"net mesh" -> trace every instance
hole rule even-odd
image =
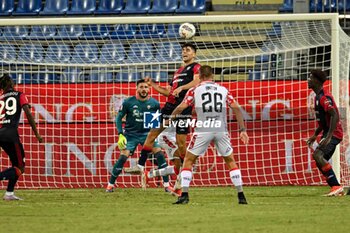
[[[178,28],[182,21],[160,24],[149,24],[146,17],[144,23],[71,25],[39,25],[1,26],[0,49],[1,69],[5,72],[9,72],[15,80],[17,89],[27,94],[40,132],[45,140],[45,144],[38,144],[26,120],[22,118],[20,130],[26,153],[26,172],[18,186],[27,188],[46,187],[103,187],[108,180],[109,173],[120,154],[116,144],[117,138],[114,119],[124,98],[135,94],[135,81],[148,75],[165,87],[175,71],[182,64],[181,44],[186,41],[195,43],[198,49],[196,62],[213,66],[215,73],[215,80],[229,89],[239,102],[247,125],[250,142],[247,146],[240,143],[236,120],[231,112],[229,118],[229,129],[236,159],[242,171],[244,183],[250,185],[273,185],[294,184],[303,185],[324,184],[324,180],[318,171],[312,159],[312,151],[306,147],[306,141],[317,126],[312,108],[314,95],[308,88],[306,79],[311,69],[319,68],[329,73],[330,81],[325,84],[325,88],[332,91],[332,82],[339,82],[341,118],[346,135],[340,147],[341,176],[343,184],[349,185],[349,170],[350,158],[348,141],[349,123],[348,52],[349,40],[345,33],[340,32],[339,78],[332,76],[331,54],[332,50],[331,20],[299,20],[286,15],[285,19],[278,21],[272,17],[268,20],[244,21],[235,16],[228,22],[211,21],[211,16],[204,22],[191,17],[185,18],[195,25],[197,33],[191,40],[185,40],[179,37]],[[205,156],[199,159],[195,167],[194,185],[230,185],[231,181],[221,158],[216,156],[216,150],[212,145]],[[140,186],[140,177],[122,173],[116,182],[119,187]],[[135,165],[140,151],[136,151],[134,156],[126,163],[126,167]],[[4,154],[0,166],[1,170],[11,165]],[[167,99],[153,91],[151,95],[163,104]],[[149,170],[153,165],[151,161],[146,165]],[[156,180],[150,183],[156,186],[160,182]],[[164,22],[164,18],[159,18],[159,22]]]

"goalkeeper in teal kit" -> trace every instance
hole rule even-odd
[[[120,109],[116,118],[116,124],[119,137],[118,142],[118,146],[121,152],[120,157],[114,165],[112,170],[110,179],[105,192],[114,192],[114,185],[116,180],[122,171],[123,167],[129,156],[132,156],[138,145],[143,145],[150,128],[144,127],[144,113],[149,112],[153,113],[159,111],[160,105],[158,101],[153,98],[148,96],[149,92],[149,85],[143,80],[139,80],[137,83],[137,90],[136,88],[137,95],[125,99]],[[153,153],[158,165],[158,168],[163,168],[167,167],[167,163],[162,152],[160,147],[156,141],[154,145]],[[163,176],[163,184],[166,192],[172,193],[173,189],[169,184],[169,180],[168,176]],[[123,132],[122,124],[122,120],[125,115],[126,117],[126,122]]]

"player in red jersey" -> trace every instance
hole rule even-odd
[[[325,196],[338,196],[343,195],[343,187],[339,183],[330,163],[328,162],[331,158],[337,146],[342,140],[343,136],[343,132],[339,117],[339,111],[332,95],[323,88],[323,84],[327,79],[326,73],[321,70],[312,70],[308,79],[308,87],[314,91],[316,95],[315,100],[315,110],[318,127],[313,135],[306,141],[310,148],[316,140],[318,135],[323,131],[322,138],[313,154],[313,157],[319,170],[325,177],[328,184],[331,188],[330,192]]]
[[[24,93],[14,90],[14,85],[12,79],[8,74],[4,74],[0,79],[0,89],[3,93],[0,97],[0,146],[9,156],[12,165],[13,166],[0,172],[0,180],[8,180],[8,184],[6,192],[3,199],[8,201],[17,200],[22,200],[14,195],[14,188],[19,177],[23,174],[25,169],[24,150],[18,132],[18,128],[22,107],[24,111],[35,135],[39,142],[42,142],[43,140],[36,127],[35,122],[30,110],[30,106]]]

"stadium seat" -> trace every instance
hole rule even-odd
[[[176,13],[184,13],[201,14],[205,12],[205,0],[181,0],[178,9],[176,9]]]
[[[3,34],[2,36],[7,40],[17,40],[26,39],[26,38],[28,35],[28,27],[26,26],[5,26],[4,31],[3,29]]]
[[[155,60],[160,62],[171,61],[181,61],[182,59],[182,49],[179,43],[175,42],[165,42],[157,45],[157,52],[155,56]]]
[[[17,4],[16,12],[15,10],[12,14],[13,15],[38,15],[41,10],[42,6],[42,1],[40,0],[19,0]]]
[[[142,76],[140,72],[137,72],[137,70],[131,70],[125,71],[121,70],[123,71],[117,73],[116,78],[116,82],[135,82],[140,79],[142,78]]]
[[[112,39],[131,39],[135,37],[136,31],[136,25],[132,24],[119,24],[114,26],[114,29],[110,35]]]
[[[154,80],[158,82],[168,82],[169,80],[168,72],[159,70],[157,71],[153,71],[149,72],[147,71],[145,72],[145,76],[149,76],[150,77]]]
[[[67,67],[63,72],[63,74],[60,80],[61,83],[79,83],[84,82],[85,77],[81,69],[76,67]]]
[[[158,38],[163,37],[163,35],[165,32],[165,28],[164,24],[144,24],[140,25],[140,32],[135,34],[136,38]]]
[[[39,82],[39,81],[36,76],[36,78],[31,77],[33,76],[32,73],[28,73],[28,72],[21,70],[19,70],[15,72],[17,73],[12,73],[11,76],[15,82],[15,83],[20,84],[38,84]]]
[[[53,39],[53,38],[56,34],[56,27],[53,25],[33,25],[31,29],[31,31],[28,37],[28,38],[35,39],[43,39],[48,40]]]
[[[254,81],[259,80],[267,80],[268,78],[268,71],[264,70],[265,71],[262,71],[258,70],[260,71],[252,70],[254,71],[249,70],[249,73],[248,80]]]
[[[67,11],[67,14],[70,15],[80,15],[93,14],[96,9],[96,0],[73,0],[72,2],[71,9]]]
[[[153,14],[170,14],[174,13],[178,6],[178,0],[154,0],[153,3],[152,9],[149,10],[148,13]]]
[[[107,43],[102,46],[100,55],[99,62],[103,64],[118,64],[123,63],[123,62],[125,58],[125,50],[123,44],[119,43]]]
[[[282,7],[279,8],[279,12],[282,13],[293,13],[293,0],[284,0],[284,2],[282,6]]]
[[[96,12],[95,10],[95,14],[120,14],[124,6],[124,1],[122,0],[100,0]]]
[[[127,1],[126,2],[125,9],[120,12],[123,14],[145,14],[150,10],[151,2],[150,0],[129,0]]]
[[[4,63],[11,63],[11,62],[16,60],[16,56],[17,56],[16,50],[14,46],[15,45],[7,44],[4,44],[0,45],[0,58],[3,64]]]
[[[41,15],[65,15],[69,8],[69,0],[46,0],[45,3],[44,9],[38,13]]]
[[[84,25],[83,29],[83,33],[82,38],[89,39],[100,40],[106,38],[108,35],[109,37],[109,28],[104,24],[100,24],[96,25]]]
[[[0,0],[0,16],[2,16],[11,15],[14,10],[14,0]]]
[[[56,76],[53,70],[40,70],[38,71],[32,75],[32,79],[37,81],[42,84],[46,84],[55,83],[56,79]]]
[[[50,44],[47,49],[46,51],[45,58],[45,62],[50,63],[69,63],[71,55],[69,46],[65,44],[58,44],[54,43],[56,44]]]
[[[83,33],[83,29],[82,25],[60,25],[62,26],[58,26],[57,33],[55,37],[57,38],[64,39],[78,39]]]
[[[42,63],[43,59],[44,50],[41,44],[26,44],[21,46],[19,51],[17,60],[19,61],[35,63]]]
[[[128,56],[126,62],[129,63],[139,63],[139,62],[143,63],[152,61],[154,58],[152,53],[153,47],[153,45],[152,44],[140,43],[131,44],[129,53],[128,51]]]
[[[109,70],[106,68],[101,68],[97,69],[93,69],[91,72],[90,78],[90,82],[106,82],[110,83],[114,81],[113,78],[113,73]]]
[[[71,61],[73,63],[85,64],[88,63],[94,63],[98,58],[99,51],[97,45],[93,44],[79,44],[75,46]]]
[[[168,27],[166,33],[165,32],[164,37],[173,38],[178,38],[180,37],[179,32],[179,30],[180,24],[168,24]]]

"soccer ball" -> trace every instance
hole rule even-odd
[[[195,34],[196,33],[196,29],[194,25],[190,23],[182,23],[184,24],[180,25],[179,30],[179,34],[181,38],[188,39],[192,38]]]

